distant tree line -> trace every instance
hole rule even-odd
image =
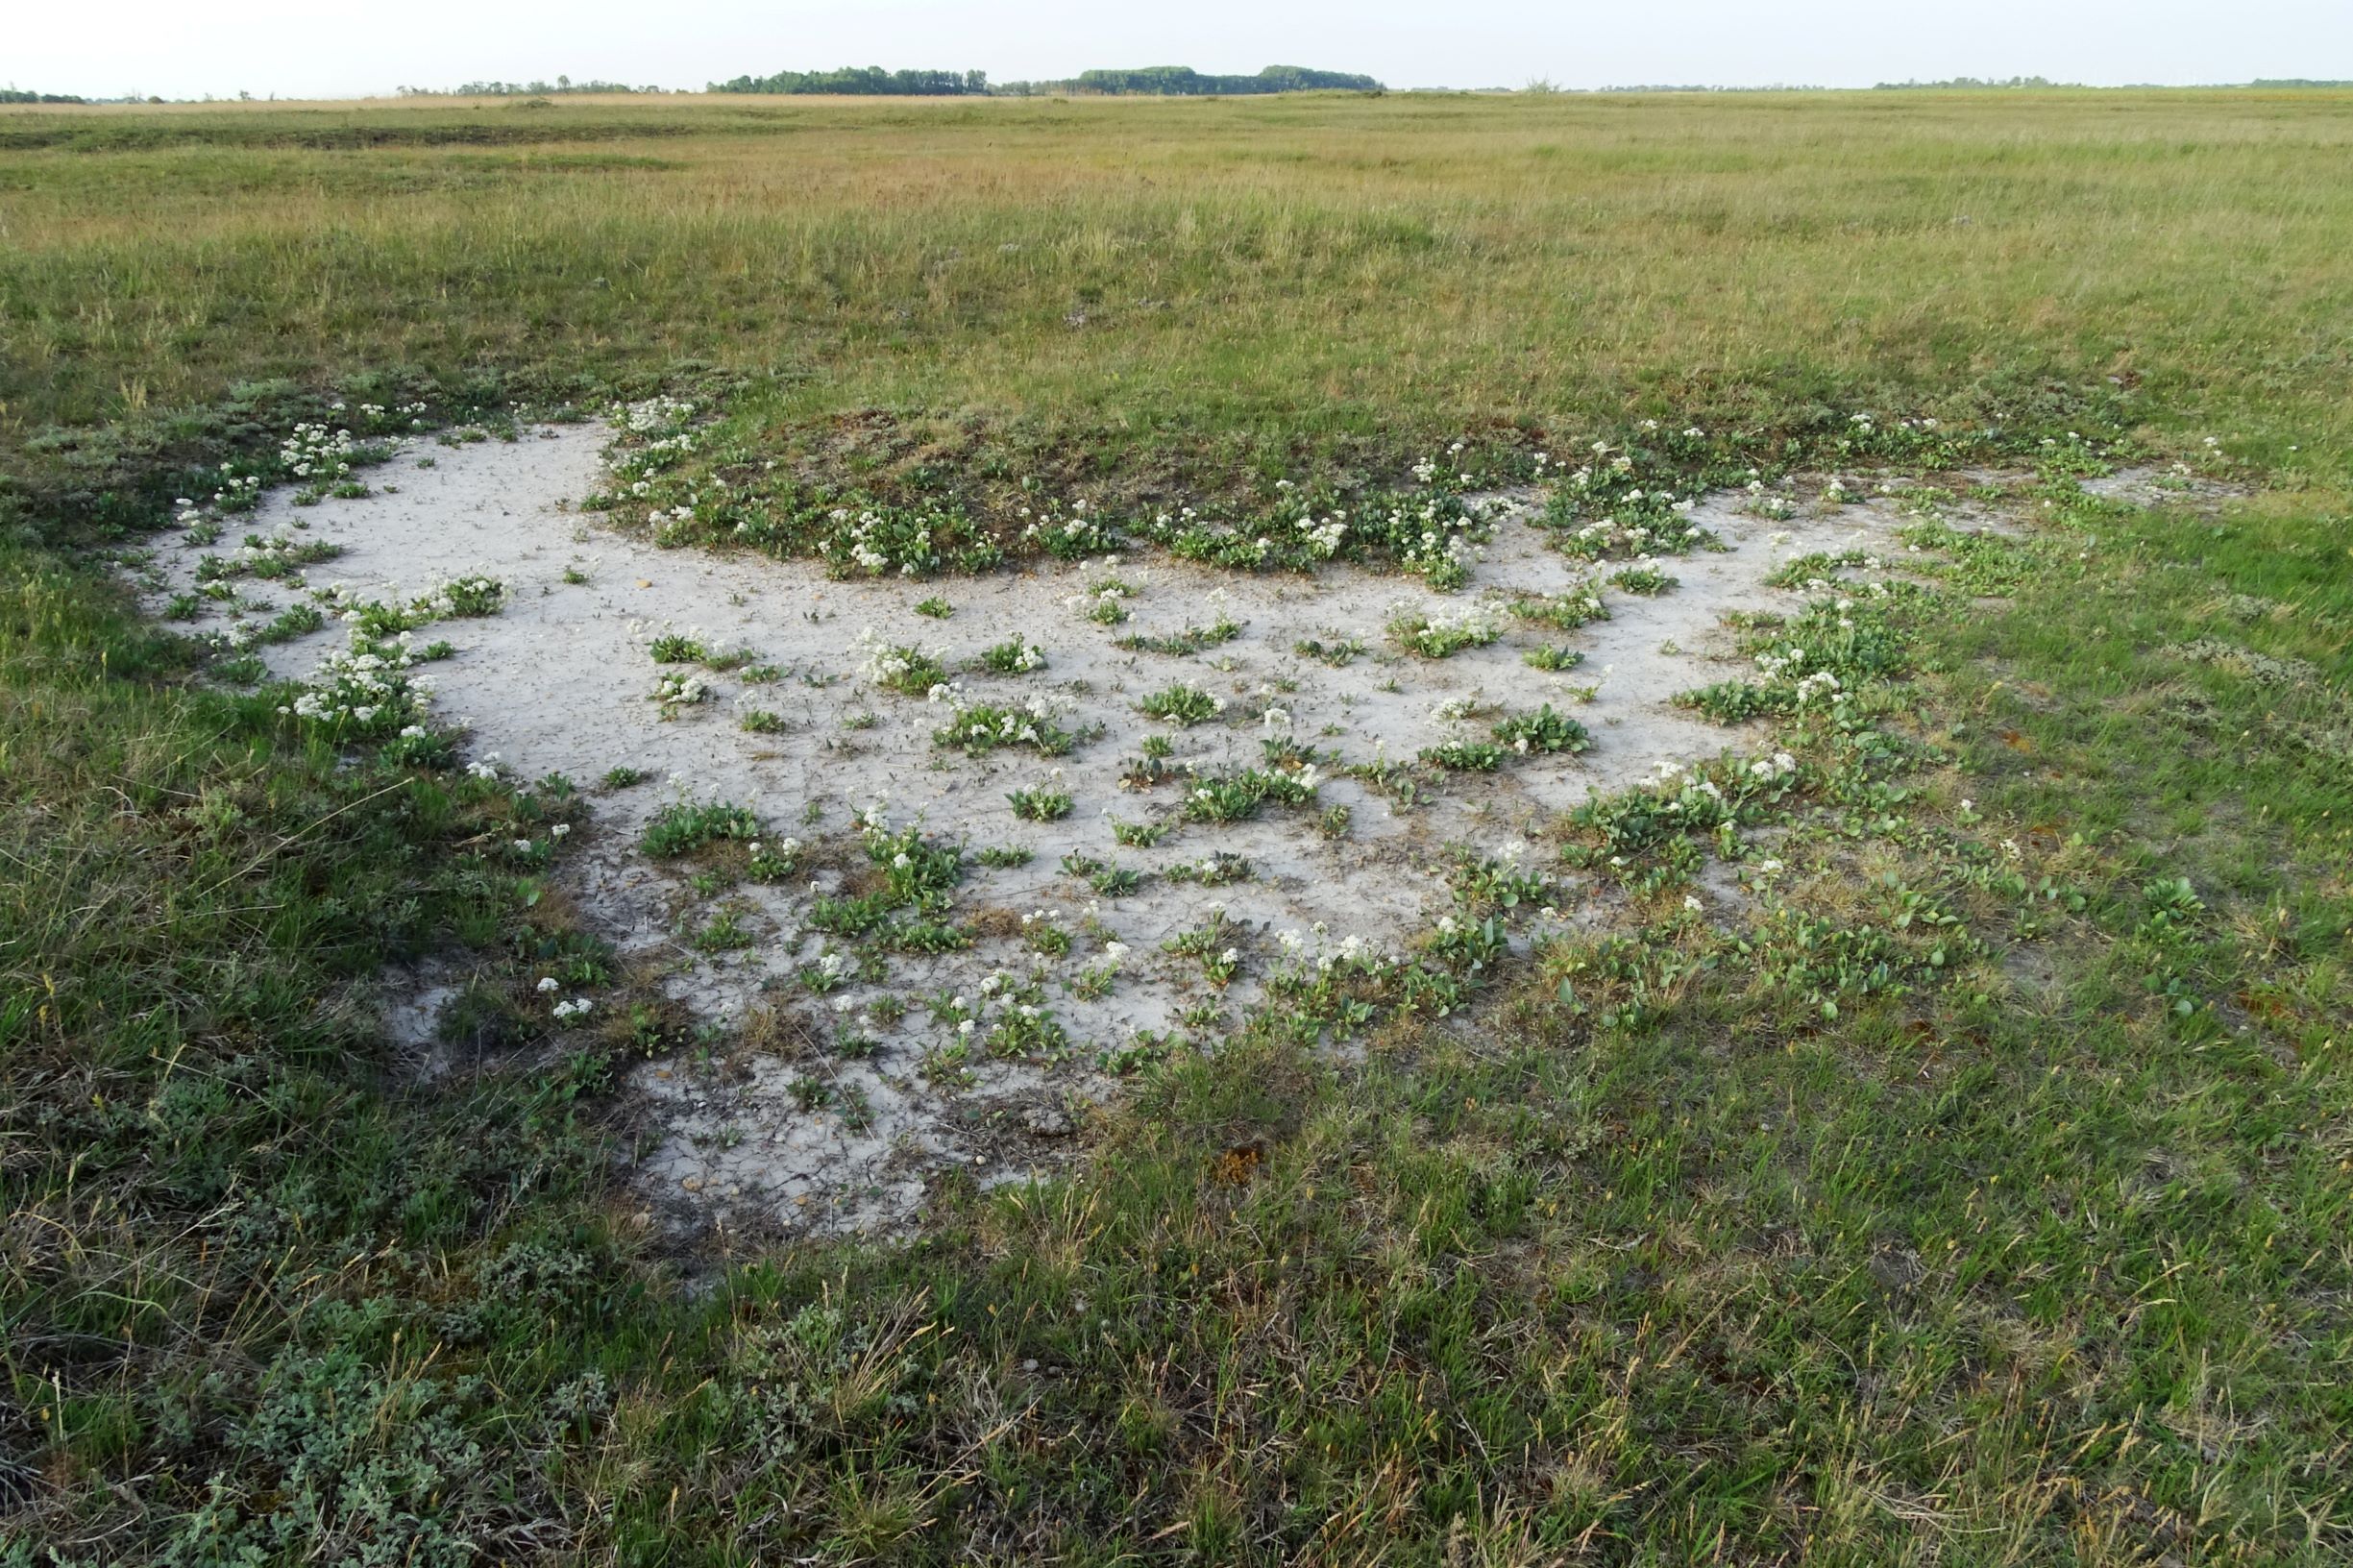
[[[1524,93],[1590,93],[1602,95],[1650,93],[1713,94],[1770,93],[1827,90],[1814,85],[1778,83],[1732,86],[1695,84],[1620,84],[1592,88],[1565,88],[1540,78],[1518,90]],[[1485,90],[1508,91],[1513,89],[1497,88]]]
[[[1082,92],[1123,95],[1200,96],[1211,95],[1250,95],[1312,90],[1382,91],[1384,85],[1371,76],[1273,64],[1253,75],[1206,75],[1181,65],[1085,71],[1068,83],[1052,85]]]
[[[772,94],[831,94],[932,96],[1083,94],[1180,96],[1250,95],[1322,89],[1382,91],[1383,84],[1369,76],[1273,64],[1253,75],[1207,75],[1184,66],[1090,70],[1070,79],[991,84],[984,71],[886,70],[876,66],[808,72],[783,70],[768,76],[744,76],[709,86],[712,92]]]
[[[1981,89],[2042,88],[2081,86],[2077,84],[2056,83],[2040,76],[2019,76],[2006,79],[1983,79],[1964,76],[1933,81],[1913,81],[1875,84],[1874,90],[1934,89]]]
[[[745,75],[726,82],[710,84],[710,92],[797,95],[827,94],[899,96],[958,96],[987,94],[990,90],[985,72],[942,70],[886,70],[878,66],[844,67],[835,70],[803,72],[786,70],[760,77]]]
[[[80,104],[89,101],[82,97],[73,95],[42,93],[12,87],[0,88],[0,104]]]
[[[494,81],[470,82],[449,89],[430,88],[403,86],[396,90],[403,97],[430,96],[552,96],[572,94],[646,94],[662,93],[668,90],[657,86],[635,86],[622,83],[592,80],[575,83],[568,76],[559,75],[552,84],[542,81],[516,83]]]

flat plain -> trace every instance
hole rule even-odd
[[[0,1562],[561,1561],[2326,1563],[2348,1551],[2353,774],[2350,93],[2307,89],[877,103],[717,99],[0,110]]]

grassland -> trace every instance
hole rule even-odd
[[[2348,1030],[2353,296],[2350,93],[2244,92],[1149,103],[456,105],[0,114],[0,1561],[1066,1561],[2328,1563],[2353,1550]],[[1459,438],[1483,462],[1694,423],[1793,466],[1845,456],[1856,412],[1942,420],[1934,466],[2005,466],[2047,527],[1980,555],[1889,623],[1905,658],[1841,723],[1789,723],[1809,783],[1786,821],[1793,926],[1709,936],[1676,914],[1690,841],[1607,814],[1559,827],[1562,855],[1631,854],[1623,926],[1501,969],[1467,1016],[1399,1012],[1353,1066],[1272,1027],[1164,1066],[1099,1127],[1085,1174],[1036,1191],[951,1194],[917,1243],[665,1257],[607,1201],[613,1069],[634,1051],[694,1048],[687,1022],[648,1004],[600,1048],[427,1090],[400,1084],[350,984],[389,959],[454,946],[595,965],[553,883],[489,863],[478,846],[578,812],[570,796],[346,756],[203,674],[204,651],[133,616],[110,570],[208,467],[261,453],[334,396],[425,400],[438,422],[662,388],[723,404],[729,440],[821,482],[912,496],[1035,478],[1125,503],[1193,494],[1244,505],[1281,476],[1348,486]],[[2084,497],[2070,430],[2252,487],[2245,501],[2135,508]],[[1912,962],[1920,908],[1955,915],[1971,940],[1953,977]]]

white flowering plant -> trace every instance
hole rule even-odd
[[[504,581],[482,573],[467,573],[404,600],[381,601],[360,599],[346,584],[332,584],[313,596],[326,610],[355,627],[356,632],[373,637],[385,637],[417,628],[441,619],[483,618],[502,613],[509,592]]]
[[[658,704],[663,720],[675,720],[685,709],[710,701],[715,691],[709,681],[699,673],[664,672],[657,678],[655,687],[648,696],[648,699]]]
[[[959,686],[944,685],[934,687],[929,698],[951,708],[950,720],[933,731],[933,744],[944,748],[958,748],[973,756],[1007,747],[1028,748],[1042,756],[1066,755],[1078,742],[1079,736],[1059,724],[1056,706],[1043,698],[1033,698],[1018,704],[971,701],[965,698]]]
[[[1216,622],[1209,625],[1188,625],[1175,632],[1156,635],[1133,634],[1113,640],[1114,646],[1124,651],[1137,651],[1187,657],[1238,638],[1243,629],[1243,624],[1222,615]]]
[[[1017,508],[1022,524],[1020,538],[1057,559],[1075,562],[1123,550],[1127,544],[1115,527],[1090,512],[1086,499],[1072,500],[1066,512],[1055,502],[1043,502],[1037,510],[1026,504]]]
[[[1266,801],[1287,806],[1301,806],[1312,802],[1323,779],[1312,764],[1294,772],[1256,768],[1226,773],[1197,777],[1185,798],[1181,811],[1187,821],[1210,823],[1226,823],[1253,818]]]
[[[1636,563],[1613,574],[1608,579],[1611,584],[1625,592],[1643,597],[1654,597],[1665,593],[1677,586],[1678,579],[1656,567],[1647,555],[1638,558]]]
[[[407,728],[424,724],[431,688],[429,678],[408,674],[419,660],[404,642],[356,638],[349,648],[329,651],[282,712],[339,740],[395,737]]]
[[[867,892],[817,898],[806,920],[810,928],[846,939],[869,940],[901,952],[944,952],[969,945],[969,934],[945,920],[955,888],[965,875],[963,847],[928,839],[918,822],[893,829],[880,805],[861,814],[860,829],[869,861],[880,874]]]
[[[1488,743],[1454,740],[1424,748],[1419,753],[1420,761],[1454,771],[1491,772],[1499,768],[1506,753],[1501,746]]]
[[[1533,713],[1510,716],[1492,726],[1495,739],[1517,754],[1576,754],[1591,747],[1591,735],[1580,722],[1559,714],[1548,702]]]
[[[913,645],[892,645],[884,643],[872,627],[863,627],[856,640],[853,650],[862,658],[858,674],[868,682],[906,697],[926,698],[948,681],[944,649],[926,649]]]
[[[1605,602],[1599,594],[1586,587],[1581,587],[1556,595],[1521,595],[1510,600],[1509,611],[1517,620],[1561,631],[1573,631],[1594,621],[1611,619]]]
[[[283,531],[273,536],[249,533],[235,553],[227,556],[207,554],[198,559],[193,574],[199,582],[224,581],[246,576],[273,580],[295,576],[301,567],[333,559],[343,552],[341,545],[319,539],[305,539]]]
[[[1198,861],[1179,864],[1168,868],[1164,874],[1171,880],[1206,887],[1221,886],[1251,880],[1255,874],[1254,865],[1247,857],[1236,852],[1219,850]]]
[[[1073,796],[1066,790],[1057,788],[1019,789],[1009,793],[1007,797],[1016,816],[1024,820],[1039,822],[1052,821],[1068,817],[1074,809]]]
[[[1391,640],[1400,649],[1426,659],[1443,659],[1469,648],[1483,647],[1495,642],[1502,633],[1494,621],[1480,611],[1470,611],[1450,615],[1402,604],[1395,607],[1386,627]]]
[[[1240,929],[1221,905],[1213,905],[1206,919],[1197,927],[1177,934],[1164,943],[1164,950],[1175,956],[1194,958],[1200,965],[1205,978],[1219,990],[1228,987],[1240,970],[1242,956],[1239,946]]]
[[[1017,636],[1005,642],[986,648],[977,659],[978,668],[991,673],[1007,675],[1026,674],[1046,668],[1048,660],[1045,649]]]
[[[1760,821],[1806,785],[1805,772],[1791,753],[1783,751],[1746,761],[1728,756],[1694,765],[1661,762],[1647,784],[1588,799],[1570,814],[1572,839],[1561,851],[1567,864],[1588,868],[1623,882],[1657,870],[1650,858],[1664,852],[1668,881],[1697,866],[1690,839],[1706,838],[1724,859],[1738,861],[1745,854],[1737,829]]]
[[[1223,712],[1226,704],[1223,699],[1198,688],[1182,683],[1175,683],[1160,691],[1147,695],[1139,700],[1138,707],[1146,716],[1187,727],[1211,720]]]
[[[1489,534],[1487,518],[1463,499],[1469,477],[1458,467],[1459,443],[1445,462],[1427,460],[1411,470],[1417,487],[1408,490],[1375,489],[1345,499],[1333,485],[1277,482],[1274,502],[1262,512],[1235,521],[1211,518],[1189,506],[1159,514],[1146,532],[1179,557],[1233,570],[1309,572],[1321,563],[1340,559],[1420,576],[1442,591],[1466,581],[1471,551]]]
[[[1866,595],[1863,599],[1819,599],[1782,628],[1764,628],[1743,640],[1743,648],[1753,659],[1757,679],[1726,681],[1674,695],[1674,701],[1722,723],[1733,723],[1759,716],[1785,717],[1808,710],[1830,710],[1850,700],[1860,685],[1900,675],[1906,664],[1903,641],[1891,616],[1906,595]]]

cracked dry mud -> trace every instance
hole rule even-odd
[[[628,1080],[649,1126],[633,1173],[650,1210],[684,1225],[719,1216],[782,1230],[884,1231],[919,1214],[928,1185],[952,1164],[997,1183],[1056,1161],[1082,1108],[1113,1089],[1098,1053],[1175,1031],[1189,1008],[1240,1019],[1291,930],[1311,952],[1353,937],[1392,953],[1446,912],[1456,847],[1504,853],[1586,796],[1743,744],[1744,736],[1670,706],[1672,694],[1737,674],[1721,618],[1734,608],[1797,610],[1801,599],[1763,580],[1793,554],[1860,548],[1900,556],[1899,512],[1886,498],[1775,523],[1742,515],[1732,496],[1707,498],[1697,512],[1725,547],[1660,561],[1679,586],[1652,599],[1601,586],[1609,572],[1559,554],[1524,520],[1533,497],[1497,495],[1494,535],[1458,594],[1341,565],[1305,576],[1236,576],[1139,551],[1115,569],[1136,591],[1126,625],[1098,626],[1069,602],[1107,569],[1052,563],[977,579],[830,581],[818,563],[662,549],[576,509],[603,480],[601,426],[530,429],[520,442],[407,450],[370,476],[378,494],[299,509],[281,492],[231,527],[269,534],[300,527],[344,551],[307,576],[382,600],[478,570],[509,584],[502,614],[434,625],[458,650],[434,666],[437,713],[469,727],[471,752],[527,778],[559,772],[583,784],[626,764],[649,782],[591,796],[596,827],[572,842],[556,871],[588,919],[625,953],[662,965],[666,989],[710,1021],[775,1006],[821,1043],[845,1021],[874,1043],[858,1061],[819,1048],[697,1067],[684,1057],[639,1066]],[[679,796],[748,805],[773,837],[855,848],[855,814],[872,807],[954,842],[1034,850],[1022,868],[968,867],[955,915],[992,932],[958,953],[892,957],[888,978],[810,996],[794,977],[826,946],[800,926],[814,897],[838,890],[848,855],[818,853],[807,879],[698,899],[676,871],[637,847],[646,821]],[[1316,803],[1227,825],[1177,824],[1152,848],[1117,845],[1110,822],[1171,820],[1180,787],[1123,790],[1119,771],[1147,735],[1169,735],[1177,761],[1208,770],[1256,763],[1265,727],[1246,715],[1254,702],[1280,705],[1296,742],[1356,763],[1486,734],[1494,718],[1549,702],[1592,730],[1587,753],[1510,758],[1496,774],[1453,774],[1434,796],[1403,809],[1329,768]],[[1064,699],[1071,730],[1101,730],[1059,760],[1005,751],[975,759],[932,745],[943,708],[862,681],[856,640],[867,627],[886,643],[938,648],[972,698]],[[974,1049],[962,1090],[926,1079],[922,1057],[954,1039],[921,1004],[1037,967],[1072,1044],[1058,1062],[996,1061]],[[664,718],[647,643],[669,627],[783,668],[772,685],[711,674],[714,698]],[[1397,604],[1452,614],[1484,606],[1505,635],[1439,661],[1398,654],[1383,628]],[[1235,923],[1241,971],[1221,991],[1162,943],[1203,921],[1214,904]],[[1511,595],[1559,593],[1596,584],[1611,615],[1571,633],[1515,624],[1504,608]],[[1115,638],[1207,625],[1222,611],[1244,627],[1237,639],[1188,657],[1118,650]],[[1143,716],[1138,698],[1180,680],[1226,699],[1220,719],[1181,730]],[[1048,668],[1018,677],[964,671],[983,648],[1018,636],[1044,647]],[[722,902],[743,910],[753,945],[711,956],[682,936]],[[1135,894],[1104,899],[1059,869],[1070,853],[1146,872]],[[1083,1001],[1059,985],[1116,939],[1131,949],[1110,995]],[[347,635],[334,625],[264,652],[273,675],[301,677]],[[1248,857],[1252,878],[1210,889],[1154,874],[1223,850]],[[1071,816],[1046,824],[1017,819],[1006,793],[1052,781],[1075,797]],[[1018,916],[1041,911],[1077,936],[1068,958],[1042,959],[1020,941]],[[446,983],[388,998],[387,1025],[421,1040]],[[1340,669],[1293,652],[1300,638],[1353,638],[1368,651]],[[165,544],[159,556],[168,592],[192,587],[197,550]],[[300,594],[298,585],[244,584],[244,615],[265,617]],[[1581,667],[1549,675],[1522,662],[1538,641],[1578,649]],[[1315,818],[1333,804],[1352,808],[1347,832],[1326,839]],[[755,707],[782,716],[781,730],[747,733],[738,720]],[[1556,909],[1534,922],[1576,920],[1577,890],[1563,884]],[[887,992],[910,1003],[895,1024],[872,1014]],[[1475,724],[1434,711],[1475,701],[1488,709]],[[914,611],[934,595],[955,606],[944,622]]]

